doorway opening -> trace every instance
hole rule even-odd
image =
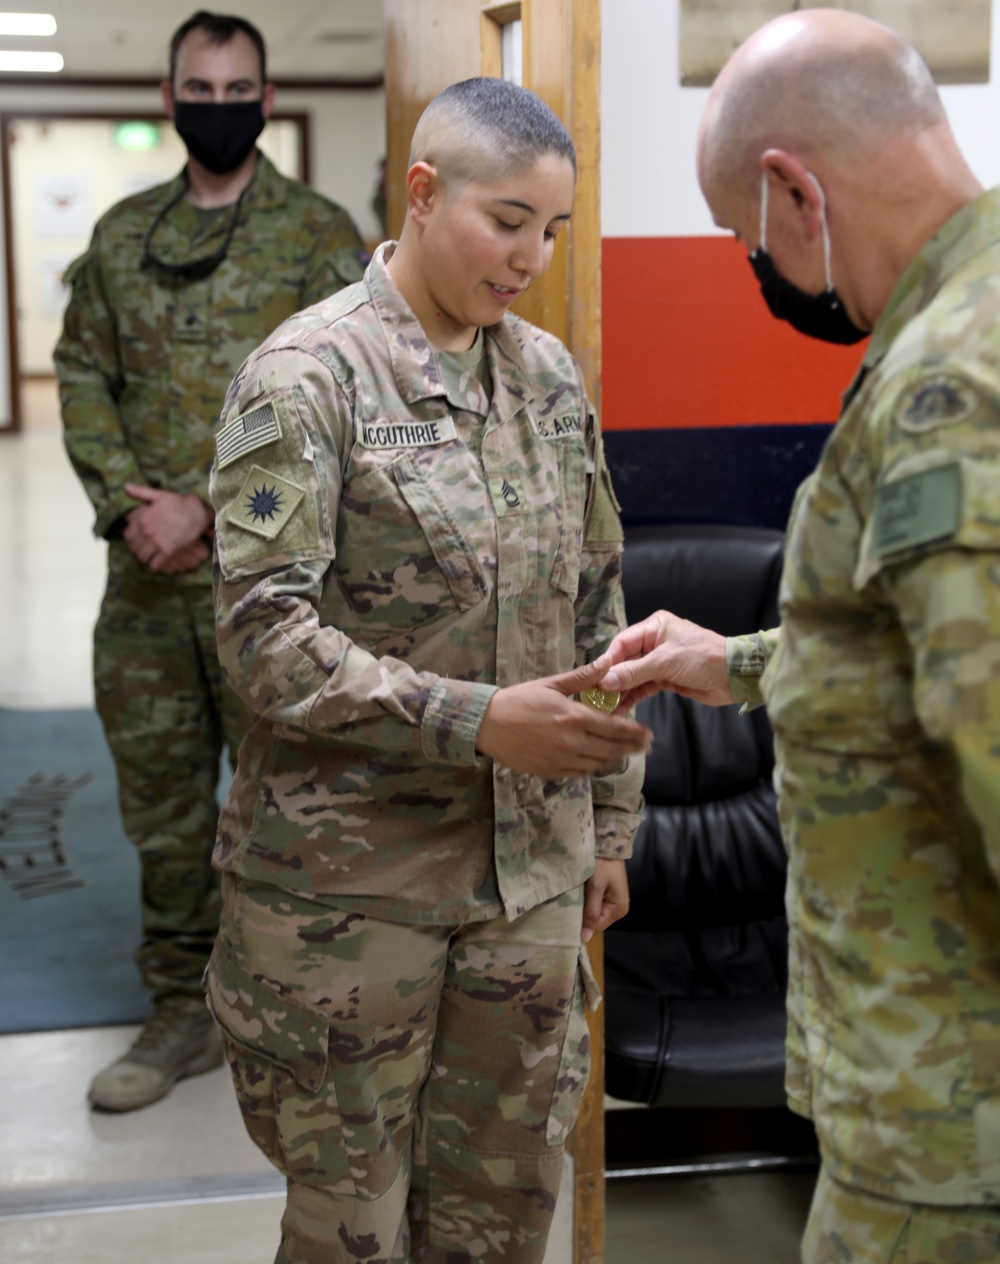
[[[7,394],[6,425],[0,418],[0,434],[59,427],[59,411],[52,352],[59,335],[68,293],[62,279],[69,264],[87,249],[94,224],[106,210],[121,199],[173,178],[186,162],[185,148],[167,118],[139,113],[19,113],[0,116],[0,168],[3,185],[4,248],[7,283],[6,326],[9,374],[5,392],[0,374],[0,406]],[[272,116],[257,143],[282,174],[308,182],[308,115],[285,113]]]

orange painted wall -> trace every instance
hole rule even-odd
[[[867,344],[839,348],[804,337],[769,315],[742,245],[731,237],[688,237],[680,238],[605,238],[602,243],[603,331],[602,420],[606,430],[719,427],[768,424],[832,423],[838,415],[840,396],[853,377]]]

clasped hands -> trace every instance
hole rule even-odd
[[[134,556],[152,571],[164,574],[178,574],[195,569],[210,557],[210,548],[204,537],[214,522],[213,511],[199,497],[133,484],[125,484],[125,492],[142,503],[127,511],[123,538]]]

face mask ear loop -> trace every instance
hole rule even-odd
[[[832,291],[831,254],[829,235],[825,212],[825,197],[821,186],[817,178],[811,173],[806,173],[816,189],[820,200],[821,226],[823,241],[826,290]]]
[[[769,191],[767,175],[763,172],[762,177],[761,208],[760,217],[760,240],[758,249],[762,252],[766,253],[766,243],[768,196]]]

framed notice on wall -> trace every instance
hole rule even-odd
[[[61,319],[68,298],[68,288],[63,280],[66,272],[75,255],[69,253],[39,255],[37,263],[37,314],[44,319]]]
[[[680,0],[680,72],[683,85],[698,86],[711,84],[734,50],[760,26],[785,13],[811,8],[830,7],[857,12],[895,29],[917,48],[928,63],[938,83],[988,83],[992,0],[815,0]]]
[[[40,172],[35,177],[35,214],[34,225],[36,236],[43,238],[84,238],[88,236],[92,225],[90,176],[84,172]]]

